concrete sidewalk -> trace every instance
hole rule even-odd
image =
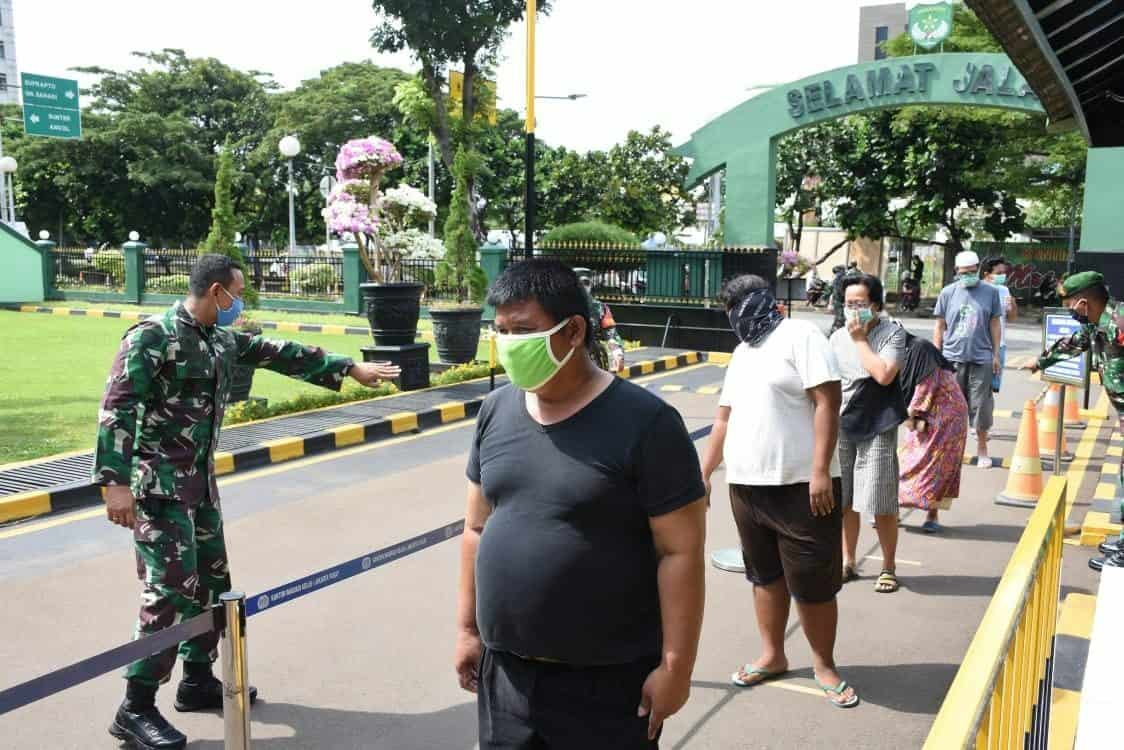
[[[666,727],[662,748],[920,748],[1030,511],[993,504],[1007,472],[964,467],[963,495],[942,518],[947,532],[934,538],[917,533],[921,513],[905,513],[899,549],[899,593],[875,594],[872,577],[881,569],[872,529],[862,527],[863,579],[846,585],[840,597],[841,618],[837,656],[841,672],[858,689],[864,704],[848,712],[831,708],[812,682],[808,649],[794,617],[787,640],[792,673],[782,680],[745,691],[729,685],[730,672],[756,656],[759,644],[748,584],[741,576],[709,568],[705,625],[691,701]],[[451,665],[458,545],[454,540],[249,620],[250,673],[263,698],[253,713],[255,746],[280,749],[469,750],[477,745],[474,698],[458,689]],[[251,594],[456,519],[463,513],[465,455],[472,430],[468,421],[425,434],[275,466],[223,480],[223,502],[228,511],[227,534],[236,585]],[[67,540],[68,557],[45,555],[35,564],[0,580],[0,595],[9,602],[0,649],[4,687],[108,648],[128,638],[138,601],[129,536],[100,522],[99,533],[109,534],[109,550],[83,559]],[[116,748],[104,729],[124,689],[119,676],[108,675],[0,718],[1,745],[14,748]],[[680,411],[691,431],[710,423],[717,399],[698,390],[721,381],[724,370],[709,364],[652,381],[652,387],[683,385],[683,391],[660,391]],[[167,688],[158,700],[196,748],[221,749],[222,723],[218,715],[175,715]],[[737,542],[722,476],[718,476],[709,521],[708,554]],[[1095,576],[1085,568],[1086,549],[1068,546],[1062,593],[1094,590]],[[1010,378],[999,406],[1016,410],[1041,387],[1028,379]],[[1017,420],[997,423],[993,453],[1010,455]],[[63,531],[55,526],[20,539],[30,553]],[[0,557],[23,553],[11,540],[0,541]],[[1090,466],[1081,495],[1092,492],[1096,479]]]

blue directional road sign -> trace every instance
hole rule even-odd
[[[1065,308],[1046,308],[1043,317],[1043,349],[1047,348],[1055,342],[1068,337],[1077,332],[1081,326]],[[1062,361],[1044,370],[1042,374],[1043,380],[1082,387],[1085,383],[1087,356],[1083,353]]]

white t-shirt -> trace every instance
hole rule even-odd
[[[1006,346],[1007,314],[1011,300],[1011,291],[1005,286],[993,285],[999,293],[1001,314],[999,318],[1000,320],[1001,331],[1000,346]]]
[[[735,484],[775,486],[810,482],[814,455],[814,404],[805,390],[827,382],[840,380],[840,373],[827,339],[813,323],[786,318],[760,346],[750,347],[743,343],[736,348],[727,371],[719,404],[732,408],[724,449],[727,482]],[[832,478],[841,476],[837,455],[833,457],[830,470]]]

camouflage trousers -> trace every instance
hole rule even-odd
[[[231,589],[221,511],[218,503],[207,499],[194,508],[170,500],[147,499],[138,501],[134,540],[138,576],[143,583],[142,601],[134,638],[157,632],[191,618],[217,604],[219,595]],[[125,677],[147,684],[158,685],[168,681],[178,654],[185,662],[212,663],[217,657],[218,633],[210,632],[129,665]]]

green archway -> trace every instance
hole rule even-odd
[[[1036,114],[1046,113],[1008,56],[989,53],[950,53],[889,59],[835,69],[782,86],[748,100],[699,129],[675,153],[693,160],[687,182],[691,187],[720,169],[726,169],[726,193],[725,238],[728,245],[773,246],[776,146],[779,137],[800,128],[863,111],[914,105],[963,105],[1011,109]]]

